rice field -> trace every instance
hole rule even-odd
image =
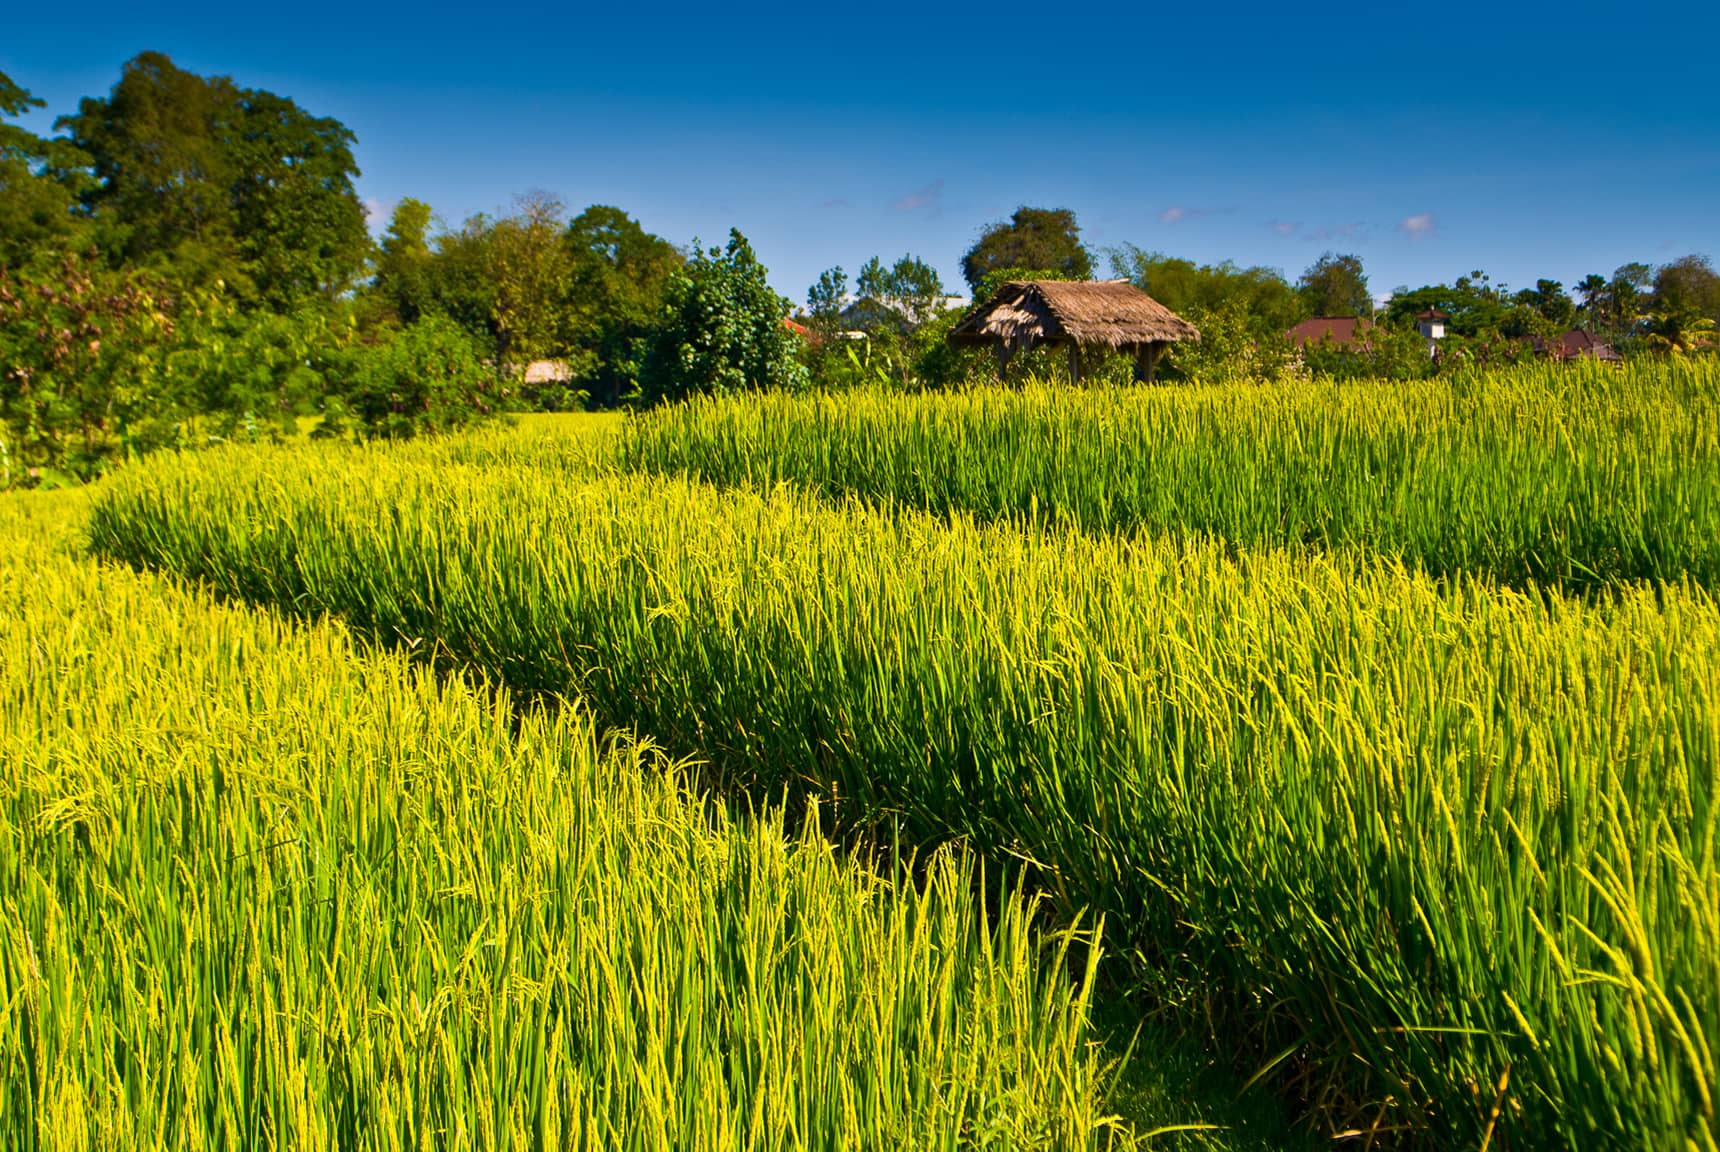
[[[874,393],[707,400],[651,412],[624,428],[624,460],[633,468],[697,477],[721,486],[766,486],[786,482],[814,491],[989,519],[1054,519],[1090,530],[1223,540],[1235,547],[1360,548],[1440,576],[1465,573],[1579,589],[1640,579],[1720,583],[1720,362],[1711,357],[1610,366],[1546,365],[1413,383],[1232,384],[1154,389],[990,389],[935,396]]]
[[[1715,749],[1720,740],[1720,605],[1710,591],[1712,410],[1691,376],[1595,380],[1598,401],[1552,410],[1535,377],[1476,382],[1476,407],[1462,418],[1376,396],[1318,396],[1190,390],[1144,396],[1134,423],[1099,419],[1122,397],[973,396],[920,400],[861,398],[848,424],[827,401],[774,400],[667,415],[622,428],[614,446],[532,437],[364,453],[229,451],[128,472],[100,493],[88,533],[97,554],[311,618],[332,615],[438,669],[476,669],[521,694],[578,695],[602,723],[705,761],[701,779],[725,792],[813,805],[832,828],[971,850],[1032,886],[1054,924],[1103,923],[1119,992],[1214,1040],[1324,1124],[1384,1146],[1713,1149],[1720,1004],[1720,881],[1715,867]],[[1342,476],[1396,444],[1408,453],[1388,515],[1369,520],[1364,487],[1303,484],[1304,505],[1258,499],[1269,461],[1326,455]],[[878,460],[952,460],[924,482],[822,481],[792,462],[851,451],[871,428]],[[748,464],[715,480],[607,471],[604,459],[665,471],[640,445],[721,443]],[[1190,521],[1173,531],[1105,512],[1162,486],[1183,493]],[[998,478],[924,495],[997,436]],[[1266,506],[1324,508],[1329,538],[1270,524]],[[1541,526],[1512,503],[1549,486],[1568,513]],[[1043,515],[1018,516],[1011,494],[1044,482]],[[1036,481],[1039,458],[1067,433],[1059,473]],[[1186,431],[1175,467],[1135,449],[1171,441]],[[1229,440],[1215,431],[1225,397],[1244,405]],[[1197,519],[1232,502],[1227,530]],[[1638,401],[1678,391],[1682,410]],[[1696,461],[1683,471],[1660,456],[1677,448]],[[757,443],[733,431],[782,427]],[[1609,588],[1589,597],[1579,568]],[[1637,437],[1607,448],[1608,426]]]
[[[405,653],[378,649],[342,626],[222,603],[170,579],[97,564],[78,555],[84,492],[0,500],[0,1147],[11,1149],[997,1148],[1274,1147],[1212,1128],[1211,1110],[1097,1040],[1090,1006],[1103,947],[1095,918],[1048,931],[1037,905],[958,848],[854,863],[820,837],[816,815],[790,830],[779,807],[731,808],[694,792],[688,767],[641,740],[602,735],[577,700],[540,707],[481,677],[445,677]],[[268,531],[234,509],[229,544]],[[190,481],[201,463],[163,472]]]

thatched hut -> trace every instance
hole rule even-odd
[[[1134,354],[1136,380],[1151,381],[1160,355],[1171,343],[1201,338],[1197,328],[1124,280],[1092,282],[1046,281],[1015,281],[1006,283],[959,322],[948,335],[950,344],[992,347],[999,361],[1000,375],[1007,377],[1009,360],[1016,352],[1043,345],[1068,347],[1072,377],[1080,380],[1083,350],[1100,349]]]

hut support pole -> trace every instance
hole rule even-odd
[[[1072,342],[1069,346],[1068,353],[1068,363],[1070,376],[1072,384],[1079,385],[1082,379],[1082,358],[1080,345]]]
[[[1001,383],[1007,384],[1009,380],[1009,369],[1012,351],[1007,342],[1000,338],[993,347],[993,352],[997,367],[998,378]]]
[[[1158,361],[1165,347],[1164,343],[1155,341],[1137,348],[1133,377],[1138,382],[1149,383],[1153,381]]]

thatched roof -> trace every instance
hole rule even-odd
[[[948,336],[951,343],[990,344],[1001,342],[1010,349],[1045,343],[1072,343],[1080,345],[1103,345],[1116,349],[1138,349],[1153,345],[1201,338],[1197,328],[1124,280],[1091,282],[1051,281],[1010,281],[960,321]]]

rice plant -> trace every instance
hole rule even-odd
[[[1438,575],[1464,573],[1585,588],[1638,579],[1720,581],[1720,360],[1635,362],[1623,372],[1607,366],[1552,365],[1421,382],[1232,384],[1162,388],[981,390],[945,395],[874,393],[707,400],[648,412],[626,425],[620,455],[631,468],[692,475],[723,486],[792,483],[814,490],[992,519],[1053,517],[1092,531],[1144,532],[1221,539],[1239,546],[1360,547]]]
[[[1149,996],[1295,1078],[1311,1105],[1359,1126],[1463,1147],[1714,1147],[1715,1043],[1720,1036],[1720,883],[1715,864],[1715,750],[1720,741],[1720,603],[1693,582],[1620,590],[1599,603],[1459,576],[1446,580],[1349,552],[1240,551],[1212,541],[1093,535],[1039,522],[1029,530],[851,502],[834,506],[796,490],[722,493],[678,478],[572,477],[558,465],[469,467],[407,454],[229,453],[128,474],[103,494],[90,526],[101,554],[202,581],[219,593],[340,616],[373,633],[531,691],[579,692],[608,723],[633,727],[765,794],[796,787],[845,823],[888,823],[926,845],[955,838],[1025,870],[1067,924],[1099,914]]]
[[[1090,925],[1044,941],[1031,904],[999,890],[989,921],[971,897],[985,883],[969,855],[930,853],[918,882],[886,861],[879,875],[843,862],[815,832],[785,834],[779,812],[736,818],[688,793],[683,769],[635,741],[599,742],[583,709],[516,709],[508,696],[367,649],[330,622],[297,626],[121,570],[76,561],[51,543],[76,523],[82,495],[0,501],[0,1132],[4,1149],[1123,1148],[1145,1139],[1105,1106],[1119,1067],[1094,1044],[1087,1017],[1099,950]],[[1158,1092],[1160,1124],[1204,1126],[1198,1107]]]

